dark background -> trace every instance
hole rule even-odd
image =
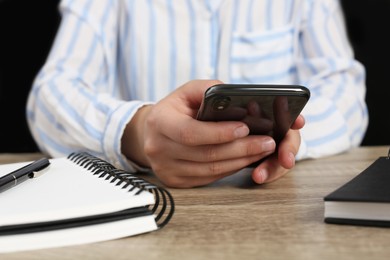
[[[390,144],[390,67],[390,41],[389,37],[390,27],[390,0],[341,0],[345,12],[347,25],[349,36],[355,51],[355,57],[365,65],[367,74],[366,84],[367,88],[366,100],[369,111],[369,128],[363,141],[363,145],[386,145]]]
[[[0,152],[32,152],[38,150],[28,130],[25,115],[25,107],[28,93],[34,77],[45,61],[60,21],[60,18],[57,7],[59,0],[0,0],[0,114],[1,118],[0,133]],[[366,100],[369,108],[370,124],[362,145],[385,145],[390,144],[390,119],[388,115],[390,108],[390,50],[390,41],[387,36],[390,24],[390,0],[341,0],[346,15],[346,19],[349,36],[354,48],[356,58],[365,65],[367,72],[367,93]]]
[[[0,152],[28,152],[37,151],[37,148],[32,138],[28,129],[25,114],[25,107],[28,93],[32,84],[33,79],[39,69],[43,64],[46,58],[59,24],[60,19],[57,7],[59,0],[0,0],[0,116],[1,120],[0,131]]]

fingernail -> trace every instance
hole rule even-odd
[[[265,152],[270,152],[275,150],[275,145],[276,147],[275,141],[271,138],[267,138],[265,139],[264,139],[261,146],[264,153]]]
[[[295,155],[291,152],[290,151],[289,156],[291,162],[291,166],[292,168],[295,164]]]
[[[262,170],[259,170],[257,174],[257,178],[255,180],[256,183],[261,184],[263,183],[267,180],[268,176],[268,172],[264,169],[260,169]]]
[[[243,125],[235,129],[234,133],[235,137],[239,138],[247,136],[249,133],[249,128],[245,125]]]

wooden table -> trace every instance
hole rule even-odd
[[[384,228],[349,226],[326,224],[323,221],[324,208],[323,197],[356,175],[370,164],[378,157],[387,155],[388,147],[379,146],[358,148],[344,154],[322,159],[302,161],[297,164],[294,170],[281,179],[273,183],[261,186],[253,185],[247,175],[239,174],[209,186],[193,189],[169,189],[176,201],[176,212],[171,222],[162,230],[129,238],[87,245],[34,251],[0,255],[0,259],[158,259],[366,259],[390,259],[390,229]],[[40,157],[36,154],[2,154],[0,158],[0,163],[29,160]],[[156,181],[152,176],[149,180]]]

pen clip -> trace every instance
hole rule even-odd
[[[28,176],[31,178],[36,178],[42,176],[47,170],[48,172],[48,168],[50,167],[45,167],[45,168],[35,171],[34,171]]]
[[[35,169],[31,171],[32,172],[28,174],[29,178],[34,178],[38,177],[42,175],[47,171],[49,167],[48,167],[50,164],[50,162],[47,158],[43,158],[29,165],[35,164],[37,165]]]

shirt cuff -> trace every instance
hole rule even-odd
[[[107,161],[116,167],[122,169],[132,172],[142,171],[143,172],[149,171],[150,169],[142,167],[133,162],[125,157],[121,152],[121,142],[122,136],[126,126],[131,120],[138,110],[146,105],[154,104],[152,102],[130,101],[123,103],[114,110],[108,117],[106,125],[106,128],[102,142],[102,149]]]

